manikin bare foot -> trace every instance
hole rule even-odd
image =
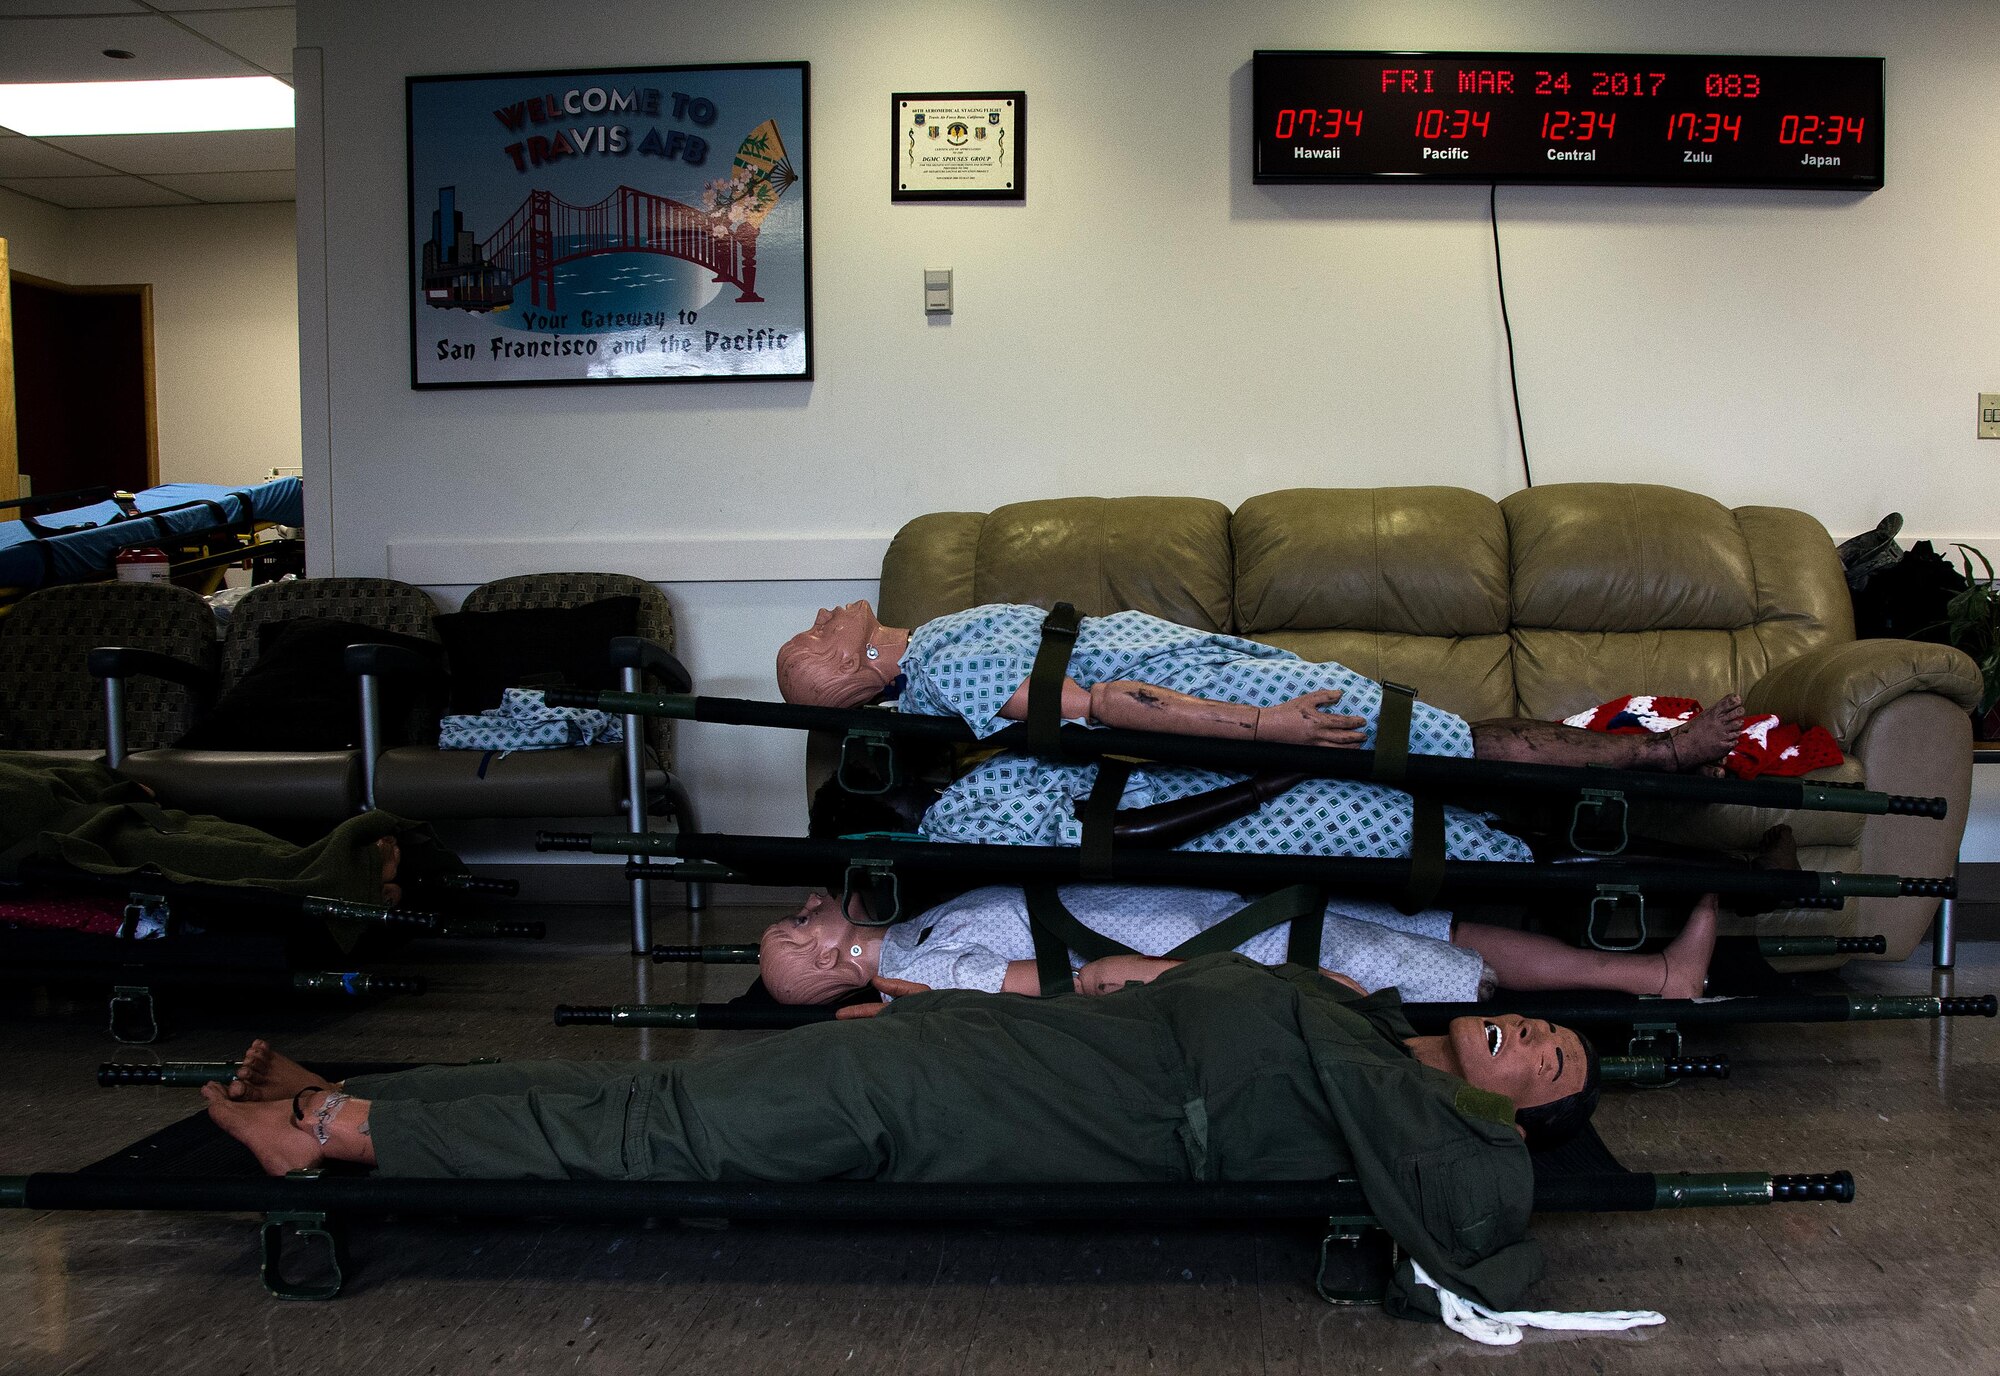
[[[1716,894],[1706,894],[1696,905],[1683,929],[1662,953],[1663,972],[1660,996],[1671,999],[1690,999],[1702,996],[1716,938],[1718,902]]]
[[[309,1087],[339,1088],[335,1083],[317,1076],[272,1048],[260,1038],[252,1042],[239,1065],[236,1079],[226,1086],[227,1098],[242,1102],[291,1101],[296,1094]]]
[[[395,836],[384,836],[377,841],[376,845],[381,857],[382,901],[384,905],[392,908],[400,905],[402,898],[402,887],[395,881],[400,863],[400,846]]]
[[[1678,772],[1721,776],[1723,762],[1734,747],[1740,735],[1745,717],[1742,699],[1732,692],[1684,724],[1663,734]]]
[[[291,1171],[318,1167],[325,1159],[314,1135],[293,1122],[290,1101],[244,1102],[230,1099],[213,1081],[201,1087],[211,1121],[249,1149],[267,1174],[280,1177]]]

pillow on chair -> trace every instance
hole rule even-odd
[[[438,643],[357,623],[317,618],[296,618],[262,626],[257,661],[193,729],[174,742],[178,748],[259,751],[323,751],[356,748],[360,742],[359,697],[356,681],[343,668],[344,647],[358,642],[397,645],[436,659]],[[400,675],[386,675],[380,680],[384,746],[406,743],[408,720],[427,687]]]
[[[618,677],[609,664],[608,643],[614,637],[636,634],[640,599],[623,595],[568,608],[525,608],[480,612],[457,612],[436,617],[434,624],[443,642],[451,673],[450,713],[473,714],[499,706],[504,688],[564,686],[592,690],[617,689]]]

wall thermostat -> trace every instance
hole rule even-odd
[[[953,312],[952,291],[952,269],[924,269],[924,308],[926,314],[949,314]]]

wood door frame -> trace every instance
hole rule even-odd
[[[159,485],[159,452],[153,308],[153,286],[148,283],[75,285],[24,273],[14,273],[14,279],[43,289],[71,295],[133,295],[138,296],[144,414],[146,435],[146,487]],[[7,360],[6,400],[9,405],[8,416],[12,416],[12,358],[11,346],[5,356]],[[4,283],[4,273],[0,273],[0,285],[11,285]]]
[[[8,240],[0,236],[0,499],[11,499],[19,496],[18,442],[13,359],[13,342]],[[13,509],[0,509],[11,515]]]

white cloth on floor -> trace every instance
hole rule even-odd
[[[1665,1315],[1649,1310],[1589,1311],[1496,1311],[1444,1288],[1428,1275],[1420,1263],[1410,1259],[1415,1281],[1438,1292],[1442,1320],[1454,1331],[1483,1344],[1499,1346],[1515,1345],[1521,1340],[1523,1327],[1567,1331],[1623,1331],[1634,1327],[1665,1324]]]

